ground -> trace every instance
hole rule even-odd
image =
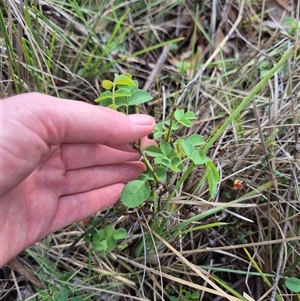
[[[92,218],[62,230],[37,243],[0,271],[0,300],[7,300],[171,300],[299,300],[300,283],[296,281],[292,288],[289,282],[300,277],[300,241],[299,214],[300,210],[299,157],[300,114],[299,63],[299,1],[274,0],[264,1],[136,1],[126,2],[114,0],[110,1],[2,1],[0,18],[2,29],[0,37],[1,55],[0,90],[1,98],[23,92],[36,91],[95,104],[95,100],[103,91],[101,84],[103,79],[113,80],[115,74],[130,73],[142,88],[153,96],[152,100],[139,106],[139,112],[154,115],[158,122],[171,118],[175,108],[193,112],[196,117],[190,128],[181,126],[171,137],[170,142],[196,134],[201,135],[206,143],[201,149],[217,168],[219,177],[213,197],[207,179],[202,180],[206,170],[203,164],[192,169],[187,178],[183,179],[185,170],[169,175],[166,193],[160,193],[165,187],[154,185],[152,189],[158,193],[160,206],[168,202],[163,210],[154,210],[155,204],[151,198],[137,209],[130,210],[118,205],[111,213],[101,212],[95,218],[105,217],[97,229],[101,231],[112,225],[114,230],[125,229],[128,234],[113,249],[103,253],[95,250],[90,242],[81,240],[65,258],[63,254],[76,238],[89,228]]]

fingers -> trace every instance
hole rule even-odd
[[[139,175],[145,170],[145,165],[141,162],[132,162],[128,163],[110,165],[98,166],[81,169],[71,170],[67,171],[65,175],[65,184],[62,193],[63,195],[67,195],[80,193],[100,188],[111,185],[117,183],[126,183],[134,179]]]
[[[61,144],[61,155],[64,165],[66,169],[75,169],[99,165],[117,164],[132,161],[138,161],[140,158],[140,154],[129,145],[111,145],[111,146],[96,144]],[[154,141],[143,137],[142,142],[143,149],[144,148],[151,144],[156,144]]]
[[[154,119],[147,115],[133,115],[129,116],[110,109],[99,106],[94,106],[83,102],[68,100],[64,100],[37,93],[32,93],[13,97],[9,105],[18,107],[26,101],[26,112],[22,112],[22,117],[26,127],[30,128],[36,133],[49,145],[57,145],[65,142],[72,143],[99,143],[104,144],[108,143],[115,144],[127,144],[148,135],[154,127],[155,123]],[[29,99],[24,101],[25,96]]]
[[[0,196],[7,194],[11,189],[17,185],[29,175],[36,167],[41,159],[51,151],[53,145],[60,145],[63,143],[90,143],[110,145],[115,145],[117,149],[121,146],[126,147],[125,151],[130,151],[127,148],[128,143],[138,140],[148,135],[154,127],[155,123],[152,117],[144,115],[133,115],[129,116],[110,109],[77,101],[65,100],[37,93],[28,93],[2,100],[1,107],[3,112],[2,121],[4,126],[0,150],[0,154],[4,158],[2,166],[2,171],[6,176],[0,184]]]
[[[48,234],[52,233],[75,222],[79,221],[103,209],[113,205],[119,200],[121,192],[124,186],[121,182],[113,185],[107,186],[99,189],[93,190],[87,192],[69,196],[62,197],[59,201],[57,213],[54,219],[52,224],[49,229]]]
[[[100,165],[116,164],[125,162],[134,161],[138,161],[140,157],[137,151],[133,152],[127,152],[112,148],[104,145],[96,144],[62,144],[61,147],[61,155],[64,165],[67,170],[72,169],[76,169],[93,166]]]

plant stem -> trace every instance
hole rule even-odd
[[[179,181],[177,183],[175,187],[170,194],[167,201],[166,202],[163,207],[162,210],[164,210],[166,205],[170,202],[175,195],[176,191],[179,189],[182,184],[187,178],[191,172],[192,172],[195,167],[195,164],[192,162],[191,162],[187,169],[181,177]]]
[[[145,164],[147,168],[152,174],[156,183],[159,184],[160,182],[160,181],[157,175],[148,159],[146,154],[144,152],[141,146],[141,139],[139,142],[140,146],[139,151],[141,155],[143,158]]]
[[[157,175],[148,159],[146,154],[145,154],[143,149],[142,148],[142,141],[143,140],[139,139],[138,147],[137,145],[136,147],[142,157],[147,168],[152,174],[156,183],[159,184],[160,182],[160,181]],[[137,104],[135,107],[135,113],[138,114],[139,114],[139,110]]]
[[[174,116],[176,109],[176,105],[174,105],[172,111],[170,118],[170,122],[169,129],[167,135],[166,141],[169,143],[170,141],[170,139],[172,131],[172,126],[174,118]]]

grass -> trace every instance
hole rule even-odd
[[[101,92],[101,80],[113,78],[114,73],[130,72],[153,96],[154,100],[139,108],[141,112],[155,115],[158,121],[168,117],[174,105],[194,112],[198,116],[192,127],[178,131],[177,136],[185,136],[195,133],[203,135],[207,142],[202,151],[214,161],[221,175],[217,196],[211,201],[206,183],[199,183],[203,174],[202,168],[195,168],[187,178],[179,174],[172,184],[176,189],[172,195],[164,195],[160,201],[171,200],[170,205],[154,215],[151,204],[145,204],[141,209],[111,215],[101,228],[110,224],[117,228],[126,228],[128,236],[103,258],[86,243],[82,242],[65,258],[62,254],[87,227],[85,222],[76,224],[51,235],[21,254],[18,259],[32,272],[26,276],[7,268],[2,271],[9,281],[1,281],[1,298],[8,300],[24,299],[29,300],[204,300],[299,300],[300,296],[290,291],[284,283],[287,278],[300,276],[300,241],[299,125],[300,121],[299,66],[299,1],[293,1],[290,17],[281,29],[270,17],[272,2],[234,1],[225,8],[225,1],[216,2],[204,1],[198,7],[194,1],[134,1],[130,3],[121,1],[37,1],[21,6],[22,1],[0,1],[0,24],[2,29],[0,39],[0,92],[2,98],[18,93],[36,91],[93,103]],[[233,190],[235,179],[243,183],[243,189]],[[105,213],[96,214],[101,218]]]

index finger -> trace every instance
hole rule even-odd
[[[37,93],[29,93],[30,99],[26,100],[26,110],[21,112],[23,121],[27,127],[32,129],[35,132],[49,145],[56,145],[62,143],[87,143],[120,144],[126,144],[137,140],[149,134],[155,126],[155,121],[151,116],[145,115],[126,115],[111,109],[82,102],[69,100],[65,100]],[[9,104],[15,106],[19,106],[20,97],[23,103],[27,94],[13,97],[17,101]],[[20,113],[20,110],[16,109],[15,112]],[[23,116],[27,114],[31,116]]]

